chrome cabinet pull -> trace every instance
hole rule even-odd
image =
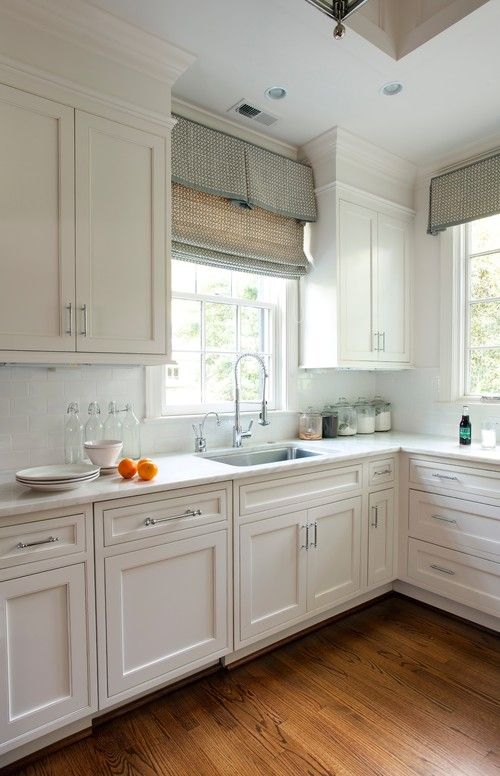
[[[59,537],[54,537],[50,536],[48,539],[36,541],[35,542],[27,543],[19,542],[16,546],[17,549],[23,549],[32,547],[45,544],[53,543],[59,541]]]
[[[202,515],[201,509],[188,509],[184,513],[165,518],[158,519],[152,518],[146,518],[144,522],[145,526],[155,525],[172,520],[178,519],[189,516],[192,517],[197,517]]]
[[[80,309],[83,314],[83,329],[81,332],[81,336],[87,337],[88,329],[88,308],[87,304],[83,304],[80,308]]]
[[[308,544],[308,549],[312,547],[317,548],[317,538],[318,534],[317,523],[316,520],[314,523],[310,524],[310,526],[309,527],[314,529],[314,537],[312,541]]]
[[[444,573],[448,575],[455,575],[455,572],[451,570],[441,566],[433,564],[432,563],[429,567],[440,572]]]
[[[388,468],[383,470],[377,471],[375,471],[373,475],[374,477],[377,476],[390,475],[392,474],[392,470]]]
[[[454,481],[459,481],[459,479],[457,476],[441,474],[437,473],[433,473],[432,476],[439,479]]]
[[[382,352],[385,352],[386,344],[386,333],[385,331],[381,333],[383,340],[382,349],[381,347]]]
[[[457,520],[449,518],[435,514],[433,514],[432,517],[434,519],[452,524],[457,524]]]
[[[375,512],[375,521],[371,523],[371,526],[375,528],[378,528],[378,508],[377,506],[373,506],[371,510]]]
[[[66,330],[66,334],[70,336],[73,334],[73,319],[72,302],[69,302],[65,307],[65,308],[68,312],[68,327]]]
[[[377,339],[377,342],[376,347],[373,348],[374,352],[379,352],[380,350],[380,332],[374,332],[373,337]]]
[[[299,527],[299,531],[302,531],[304,528],[306,532],[306,540],[305,544],[299,544],[299,550],[303,550],[303,549],[307,550],[309,545],[309,525],[307,524],[301,524]]]

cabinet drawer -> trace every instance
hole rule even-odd
[[[410,481],[418,485],[424,485],[436,488],[450,490],[466,494],[477,495],[490,498],[500,498],[500,472],[452,465],[447,463],[410,459]]]
[[[114,501],[111,509],[108,504],[102,504],[104,520],[104,545],[108,546],[201,526],[227,520],[227,489],[208,490],[204,488],[192,488],[181,491],[175,491],[167,499],[163,493],[155,497],[126,499],[126,504]]]
[[[57,518],[48,518],[40,521],[21,523],[0,527],[0,569],[6,568],[30,562],[82,552],[86,551],[85,526],[85,514],[76,514]]]
[[[372,461],[369,465],[369,487],[394,481],[395,475],[395,462],[393,458]]]
[[[482,559],[460,552],[409,538],[408,575],[411,580],[431,591],[486,612],[500,616],[500,563]]]
[[[284,477],[276,477],[270,480],[249,483],[241,485],[239,489],[239,510],[241,515],[245,515],[293,505],[302,505],[303,499],[329,498],[346,493],[360,490],[362,481],[362,465],[356,465],[343,468],[318,471],[306,474]]]
[[[500,556],[500,509],[496,507],[455,498],[412,490],[410,492],[409,531],[413,537],[440,544],[452,549],[468,551],[483,551]]]

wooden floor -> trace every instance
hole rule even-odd
[[[500,638],[401,598],[389,598],[234,670],[210,676],[101,726],[94,736],[44,758],[18,772],[30,776],[141,775],[209,776],[296,775],[381,776],[468,776],[500,774]]]

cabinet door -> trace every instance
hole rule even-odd
[[[121,692],[141,686],[144,690],[166,681],[171,673],[205,658],[217,658],[228,646],[227,611],[227,531],[220,531],[201,536],[106,558],[105,569],[108,697],[112,698]]]
[[[0,289],[0,349],[12,350],[53,351],[74,351],[75,343],[73,314],[75,302],[74,249],[74,111],[70,108],[6,86],[0,85],[0,249],[1,274]]]
[[[368,586],[385,582],[393,578],[394,562],[394,491],[391,489],[371,494],[369,500],[368,562]]]
[[[378,219],[378,242],[376,284],[377,307],[378,313],[376,329],[380,333],[379,342],[379,360],[390,363],[395,362],[405,363],[410,361],[410,268],[409,253],[410,249],[409,226],[407,222],[379,214]]]
[[[378,361],[378,355],[374,336],[373,323],[377,318],[376,299],[372,286],[373,273],[376,260],[377,230],[377,214],[372,210],[340,200],[339,209],[339,249],[340,297],[339,301],[340,317],[340,361]]]
[[[30,733],[30,738],[43,734],[51,723],[58,722],[61,726],[72,714],[89,706],[88,645],[86,622],[85,565],[78,564],[0,583],[0,709],[0,751],[10,748],[8,741]]]
[[[292,514],[270,518],[241,526],[240,531],[240,637],[242,641],[246,639],[286,625],[306,612],[306,577],[307,561],[306,538],[306,512],[297,512]]]
[[[166,203],[165,160],[165,138],[77,111],[76,116],[76,219],[77,333],[77,350],[86,352],[165,353],[166,290],[165,285],[166,254],[165,233]]]
[[[354,594],[361,586],[361,496],[308,510],[309,540],[307,586],[308,611],[330,607]]]

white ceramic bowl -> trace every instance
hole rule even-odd
[[[94,442],[85,442],[84,448],[90,460],[96,465],[102,467],[114,467],[122,450],[123,444],[121,441],[107,439]]]

